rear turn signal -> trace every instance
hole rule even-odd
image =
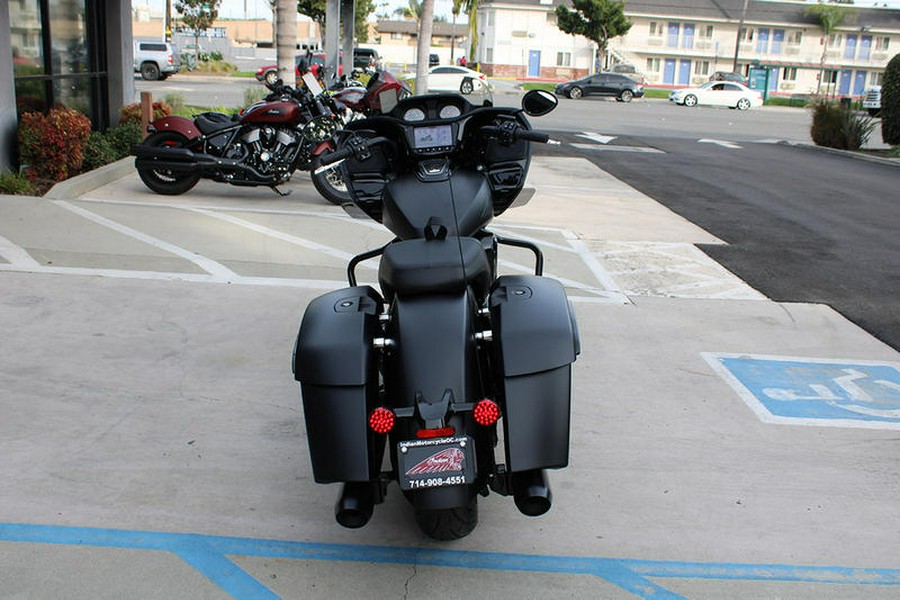
[[[485,426],[490,426],[497,422],[500,416],[500,410],[498,405],[493,400],[487,399],[483,399],[476,404],[473,412],[475,421],[480,425]]]
[[[371,429],[376,433],[381,434],[385,434],[391,431],[395,424],[395,414],[390,410],[383,407],[379,407],[371,411],[368,422]]]

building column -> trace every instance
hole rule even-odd
[[[5,32],[5,35],[0,35],[0,171],[9,171],[12,167],[15,156],[16,138],[18,125],[15,94],[14,66],[11,59],[12,53],[10,35],[9,2],[0,2],[0,32]]]
[[[108,102],[111,127],[118,124],[120,107],[136,102],[135,95],[133,53],[132,17],[130,0],[107,0],[106,37],[108,80]]]

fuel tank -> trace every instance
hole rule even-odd
[[[260,102],[252,105],[243,111],[241,118],[241,123],[250,124],[280,124],[289,123],[294,124],[300,121],[302,113],[300,108],[295,102],[274,101],[276,102]]]

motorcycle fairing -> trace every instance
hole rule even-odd
[[[536,276],[502,276],[497,278],[489,300],[492,323],[494,369],[502,383],[504,435],[509,472],[565,467],[568,463],[570,424],[571,366],[580,350],[574,315],[562,285],[555,280]]]
[[[368,414],[377,406],[379,392],[378,357],[372,341],[379,333],[379,316],[382,311],[381,296],[371,286],[358,286],[327,293],[313,300],[304,314],[294,350],[293,368],[295,379],[300,383],[314,477],[318,483],[346,481],[370,481],[376,477],[380,469],[384,440],[381,436],[377,439],[368,428]]]

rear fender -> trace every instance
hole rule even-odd
[[[181,134],[190,141],[200,137],[201,133],[192,120],[179,116],[167,116],[155,120],[150,124],[157,132],[172,131]]]

